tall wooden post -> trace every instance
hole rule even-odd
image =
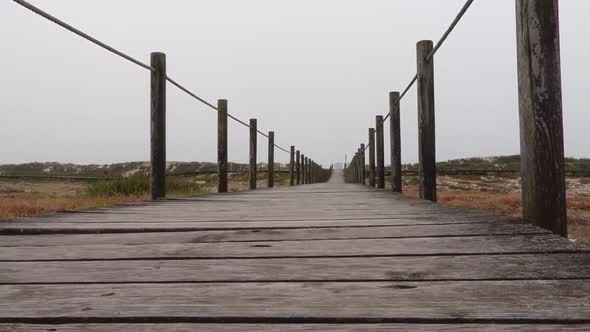
[[[290,151],[290,155],[289,174],[289,182],[290,186],[294,186],[295,184],[295,146],[291,146]]]
[[[250,119],[250,129],[249,152],[249,187],[251,190],[255,190],[257,185],[257,125],[257,119]]]
[[[267,165],[268,171],[268,187],[273,189],[274,185],[274,133],[275,132],[271,131],[268,134],[268,167]]]
[[[370,127],[369,132],[369,184],[371,187],[375,187],[376,183],[375,176],[376,176],[375,167],[375,129]]]
[[[301,184],[301,155],[300,150],[297,150],[296,153],[296,184],[299,185]]]
[[[228,105],[227,100],[218,100],[218,192],[223,193],[228,191],[228,166],[227,162],[228,156]]]
[[[516,0],[518,72],[522,187],[523,216],[526,220],[567,238],[567,220],[564,160],[560,51],[558,0]]]
[[[361,184],[366,185],[366,161],[365,144],[361,144],[360,148],[361,152]]]
[[[151,66],[156,70],[151,72],[151,99],[150,103],[151,125],[151,147],[150,151],[151,171],[151,177],[150,181],[151,189],[151,198],[154,200],[166,197],[166,76],[166,55],[163,53],[155,52],[151,54]]]
[[[389,96],[390,112],[390,143],[391,165],[391,181],[392,191],[402,193],[402,180],[401,157],[401,141],[400,118],[400,104],[399,102],[400,92],[390,92]]]
[[[376,143],[377,175],[377,188],[381,189],[385,189],[385,170],[384,157],[385,159],[384,152],[384,133],[383,116],[379,115],[376,118]]]
[[[420,197],[426,200],[437,202],[436,175],[435,129],[434,77],[434,59],[432,56],[427,62],[426,59],[433,49],[433,41],[421,41],[417,43],[418,108],[419,144],[419,177]]]

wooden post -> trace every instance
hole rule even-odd
[[[361,152],[361,184],[366,185],[366,161],[365,144],[361,144],[360,148]]]
[[[250,119],[250,136],[249,155],[250,153],[249,160],[249,186],[251,190],[255,190],[257,185],[256,180],[257,182],[257,123],[257,119]]]
[[[375,174],[375,129],[370,127],[369,132],[369,185],[373,187],[376,185]]]
[[[402,180],[401,157],[401,140],[400,117],[400,104],[399,102],[400,92],[390,92],[389,96],[390,112],[390,143],[391,165],[391,181],[392,191],[402,193]]]
[[[301,182],[302,184],[306,184],[306,159],[307,159],[303,153],[301,156]]]
[[[357,177],[358,181],[356,181],[360,184],[364,183],[363,182],[363,176],[362,157],[362,152],[359,146],[358,153],[358,163],[357,161],[358,167],[358,175]]]
[[[376,118],[376,155],[377,163],[376,167],[377,173],[376,175],[377,179],[377,188],[381,189],[385,189],[385,176],[384,153],[384,133],[383,116],[379,115]]]
[[[432,56],[427,62],[426,59],[433,49],[433,41],[421,41],[417,43],[417,73],[418,95],[419,157],[419,177],[420,197],[426,200],[437,202],[436,177],[435,127],[434,77],[434,59]]]
[[[311,172],[312,168],[312,161],[309,157],[308,161],[307,174],[307,179],[308,184],[312,184]]]
[[[227,100],[218,100],[218,192],[223,193],[228,191],[228,163],[227,165],[228,153],[228,105]]]
[[[309,175],[310,169],[310,160],[312,160],[308,157],[306,157],[305,166],[305,182],[306,184],[310,184],[310,179]]]
[[[151,166],[151,177],[150,181],[151,189],[151,198],[154,200],[166,197],[166,76],[166,55],[163,53],[155,52],[151,54],[151,66],[156,70],[151,72],[151,99],[150,103],[151,125],[151,152],[150,156]]]
[[[301,157],[300,150],[297,150],[296,153],[296,184],[299,185],[301,184]]]
[[[312,178],[313,170],[313,160],[309,159],[308,162],[308,183],[311,184],[313,183],[313,176]]]
[[[523,217],[528,221],[567,238],[567,220],[564,159],[560,51],[558,0],[516,0],[519,101],[521,162]]]
[[[268,167],[267,165],[268,171],[268,187],[273,189],[274,185],[274,133],[275,132],[271,131],[268,134]]]
[[[289,182],[290,186],[294,186],[295,184],[295,146],[291,146],[290,151],[290,155],[289,174]]]

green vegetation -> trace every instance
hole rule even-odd
[[[117,179],[100,181],[90,185],[87,190],[88,195],[91,197],[129,196],[144,196],[148,194],[150,189],[150,180],[149,176],[141,175],[134,175],[129,177]],[[192,178],[167,177],[166,182],[166,187],[167,193],[174,195],[188,195],[203,194],[209,192],[209,181],[198,181]]]

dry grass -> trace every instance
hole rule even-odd
[[[483,193],[485,192],[455,191],[450,192],[444,191],[438,191],[438,203],[467,208],[491,210],[501,215],[522,218],[522,201],[519,193]],[[590,197],[569,195],[567,199],[569,237],[582,244],[590,245]],[[406,186],[404,189],[404,194],[418,198],[418,186]]]
[[[148,199],[148,195],[123,195],[119,194],[109,195],[104,194],[94,195],[88,195],[87,190],[90,184],[82,182],[58,181],[53,180],[49,181],[41,180],[30,181],[18,180],[0,180],[0,220],[9,220],[20,217],[27,217],[41,215],[63,211],[112,206],[118,204],[143,201]],[[229,191],[237,191],[248,190],[248,180],[247,173],[240,174],[232,173],[229,179]],[[191,180],[199,185],[202,189],[197,193],[212,192],[217,191],[216,178],[209,175],[203,175]],[[279,186],[288,185],[288,174],[276,174],[275,185]],[[257,184],[259,188],[265,188],[267,182],[265,173],[258,175]],[[172,192],[167,196],[174,197],[193,195],[197,192]]]
[[[46,214],[61,211],[110,206],[117,204],[135,202],[146,199],[144,197],[124,196],[120,196],[96,198],[92,198],[80,196],[62,195],[53,195],[37,193],[14,193],[12,194],[0,194],[0,220],[8,220],[20,217],[25,217]]]

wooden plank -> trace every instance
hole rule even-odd
[[[0,223],[0,234],[6,235],[23,234],[69,234],[84,233],[88,234],[103,233],[153,232],[215,230],[234,229],[270,229],[293,228],[315,228],[338,227],[358,227],[391,226],[430,225],[458,223],[458,224],[471,223],[478,224],[483,222],[465,222],[458,220],[411,220],[370,219],[366,220],[344,220],[294,221],[267,221],[257,222],[253,221],[207,222],[164,222],[160,223],[124,222],[92,223],[77,223],[73,222],[67,223],[32,222],[20,223]]]
[[[426,255],[480,254],[561,252],[577,250],[575,245],[569,241],[553,235],[517,235],[513,236],[481,236],[453,238],[449,237],[386,239],[334,240],[267,242],[184,243],[124,245],[89,245],[46,247],[41,250],[37,247],[5,247],[0,252],[0,261],[71,260],[136,259],[177,258],[252,258],[275,257],[320,257],[377,256]]]
[[[396,226],[309,228],[281,229],[268,228],[264,229],[248,229],[212,231],[127,233],[121,234],[100,234],[42,235],[0,236],[0,247],[25,246],[47,246],[105,244],[139,244],[162,243],[191,243],[249,241],[311,240],[334,239],[426,237],[478,235],[501,235],[534,234],[548,233],[548,231],[530,225],[519,223],[478,223],[456,224]]]
[[[266,332],[289,332],[312,331],[341,332],[357,332],[408,331],[455,332],[471,331],[490,332],[552,332],[556,331],[575,332],[586,332],[590,330],[590,325],[582,324],[571,325],[545,324],[448,324],[327,324],[194,324],[187,323],[183,324],[67,324],[59,325],[7,324],[0,324],[0,332],[45,332],[49,331],[62,332],[111,332],[115,331],[138,332],[160,332],[164,331],[185,332],[205,331],[212,332],[220,332],[224,331],[233,332],[253,331]]]
[[[106,318],[113,322],[130,317],[137,319],[170,319],[191,317],[196,323],[199,318],[211,322],[242,318],[302,322],[306,320],[354,319],[358,322],[375,323],[397,320],[408,322],[427,322],[434,323],[438,320],[451,320],[455,323],[484,321],[515,322],[567,322],[590,323],[590,307],[587,296],[580,295],[590,293],[590,283],[586,280],[552,280],[548,281],[498,281],[394,282],[357,282],[253,283],[119,284],[99,285],[95,284],[39,285],[0,285],[0,318],[3,322],[31,318],[41,318],[46,322],[53,318],[57,321],[69,318],[85,318],[89,319]]]
[[[570,279],[581,278],[590,279],[590,254],[551,254],[547,255],[500,255],[454,256],[392,257],[259,259],[173,260],[131,261],[7,262],[0,262],[0,284],[33,283],[130,283],[159,282],[214,282],[297,281],[426,281],[449,280],[511,280],[534,279]]]

